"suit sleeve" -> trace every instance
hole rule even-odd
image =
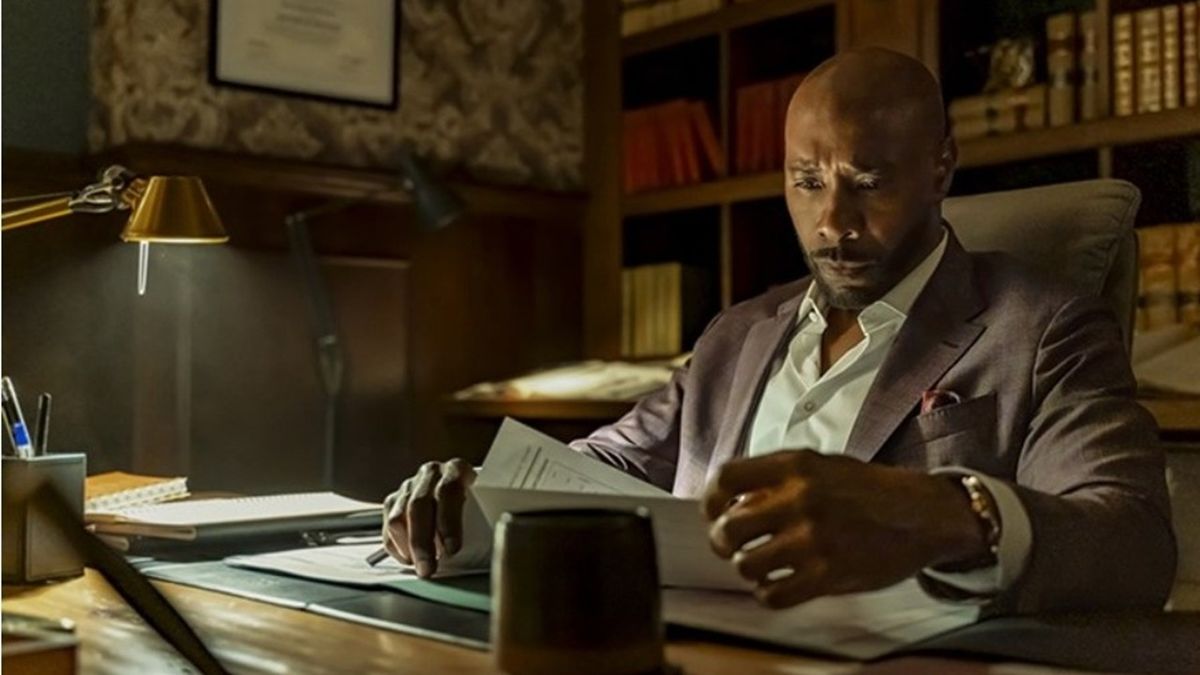
[[[598,429],[587,437],[570,443],[571,448],[604,462],[669,492],[673,485],[679,450],[679,420],[687,381],[688,364],[675,372],[667,385],[642,399],[627,413],[617,421]]]
[[[642,399],[626,414],[614,423],[600,428],[585,438],[574,441],[569,445],[573,449],[600,460],[669,492],[674,484],[680,449],[680,431],[683,403],[689,387],[691,361],[675,371],[668,385]],[[725,314],[718,314],[708,325],[696,343],[694,353],[703,355],[705,339]]]
[[[1033,411],[1018,465],[1014,489],[1028,515],[1032,530],[1032,545],[1022,577],[998,599],[1010,611],[1087,610],[1114,607],[1162,607],[1175,577],[1176,552],[1165,480],[1164,459],[1153,417],[1135,401],[1136,385],[1118,326],[1110,311],[1097,298],[1076,298],[1065,303],[1048,324],[1040,340],[1032,380]]]

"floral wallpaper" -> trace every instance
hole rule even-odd
[[[483,182],[574,190],[582,185],[583,116],[582,49],[582,0],[402,0],[399,108],[391,111],[287,97],[212,85],[208,78],[210,0],[96,0],[92,5],[91,83],[93,98],[88,141],[93,150],[134,142],[176,143],[202,148],[374,168],[395,167],[395,150],[406,141],[431,163]]]

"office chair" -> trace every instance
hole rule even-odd
[[[1118,317],[1128,350],[1131,344],[1137,293],[1137,241],[1133,228],[1141,198],[1139,189],[1124,180],[1101,179],[946,199],[942,213],[966,249],[972,251],[1004,251],[1075,285],[1081,290],[1105,298]]]

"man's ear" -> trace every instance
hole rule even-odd
[[[956,141],[952,135],[948,134],[942,140],[935,162],[935,191],[939,200],[945,198],[948,194],[951,186],[958,160],[958,150]]]

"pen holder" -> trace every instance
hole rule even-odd
[[[3,505],[2,528],[3,543],[2,574],[4,583],[24,584],[82,575],[83,560],[53,523],[30,503],[30,498],[38,488],[47,483],[56,489],[82,518],[87,455],[79,453],[40,455],[28,458],[3,456],[1,470]]]

